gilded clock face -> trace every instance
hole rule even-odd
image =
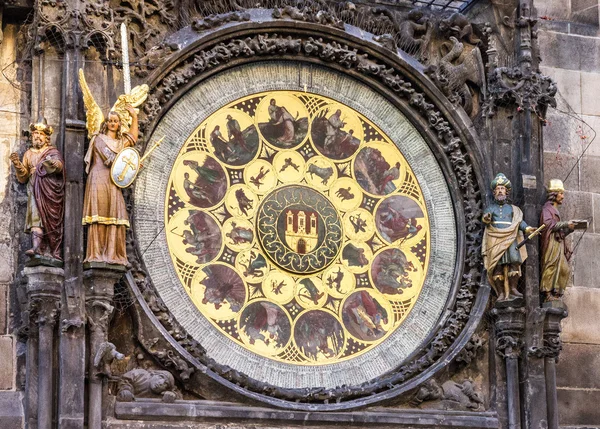
[[[291,91],[272,91],[244,97],[228,104],[205,119],[183,145],[170,173],[165,216],[168,248],[180,282],[199,311],[227,338],[258,355],[289,364],[316,365],[346,360],[370,350],[399,328],[420,294],[429,260],[429,217],[422,192],[414,174],[397,145],[363,115],[349,107],[324,96]]]

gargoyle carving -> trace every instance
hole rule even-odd
[[[437,65],[433,64],[427,67],[425,72],[443,92],[452,103],[462,105],[466,113],[470,115],[478,111],[478,94],[476,90],[472,89],[469,85],[473,85],[477,88],[479,88],[485,97],[486,89],[485,71],[480,51],[477,47],[466,51],[464,44],[455,37],[450,35],[450,43],[445,43],[439,48],[442,50],[450,48],[447,54],[441,57]],[[469,37],[467,32],[463,37]]]
[[[93,365],[96,370],[96,375],[103,375],[109,378],[112,378],[111,363],[115,360],[122,360],[125,356],[116,350],[116,346],[112,343],[108,342],[102,342],[99,346],[95,355]]]

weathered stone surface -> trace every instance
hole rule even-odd
[[[580,192],[568,190],[565,195],[565,199],[563,204],[559,208],[560,215],[562,220],[581,219],[590,219],[594,218],[593,201],[594,194],[587,192]],[[590,230],[586,234],[590,233],[594,231]],[[551,178],[547,176],[547,180]],[[578,250],[578,252],[583,251],[583,250]]]
[[[567,289],[565,295],[565,302],[568,306],[569,316],[563,322],[563,330],[562,339],[566,342],[571,342],[591,344],[600,344],[600,330],[589,328],[597,325],[598,315],[600,312],[600,289],[594,288],[573,287]],[[597,265],[597,256],[596,261],[591,265]],[[597,249],[594,253],[597,255]]]
[[[0,390],[9,390],[14,388],[14,349],[12,336],[0,336]]]
[[[563,179],[566,190],[580,190],[580,182],[577,165],[571,173],[568,180],[564,181],[564,177],[565,178],[577,160],[576,156],[558,152],[544,152],[543,161],[544,176],[547,178],[559,178]]]
[[[571,127],[571,133],[577,134],[579,125],[581,128],[581,135],[576,135],[576,137],[571,136],[570,142],[570,146],[572,146],[574,153],[581,154],[583,150],[586,150],[585,156],[600,156],[600,145],[596,144],[595,139],[592,143],[592,140],[596,134],[600,133],[600,116],[580,115],[581,120],[574,119],[575,123]]]
[[[533,5],[538,17],[539,16],[548,16],[554,19],[566,19],[571,15],[570,2],[567,0],[534,0]]]
[[[550,76],[556,83],[559,89],[560,94],[569,104],[572,109],[577,113],[581,113],[582,92],[581,87],[579,84],[582,73],[576,70],[568,70],[560,68],[546,67],[541,67],[541,72],[546,75]]]
[[[226,417],[228,422],[239,421],[252,427],[261,420],[268,428],[271,421],[280,422],[279,427],[290,427],[295,422],[303,422],[302,427],[314,427],[324,425],[347,424],[349,428],[360,424],[381,428],[403,425],[409,425],[413,427],[432,427],[455,426],[477,428],[498,428],[498,420],[495,413],[485,412],[468,412],[412,409],[408,410],[391,409],[379,407],[368,411],[324,412],[318,413],[254,407],[210,401],[180,401],[170,404],[149,400],[141,400],[133,402],[117,402],[115,406],[115,416],[123,420],[157,420],[161,418],[171,421],[201,421],[212,418]]]
[[[598,5],[598,0],[571,0],[571,18],[573,21],[587,24],[591,25],[598,26],[599,22]]]
[[[557,33],[557,32],[544,31],[539,34],[540,51],[552,54],[547,55],[543,55],[543,62],[545,66],[573,70],[579,70],[583,72],[597,72],[600,67],[600,39],[570,34]]]
[[[0,284],[0,335],[7,333],[7,325],[8,303],[8,292],[10,285],[8,284]]]
[[[579,426],[583,425],[597,427],[600,420],[600,408],[596,405],[600,403],[600,391],[596,390],[574,390],[562,388],[557,389],[558,398],[559,422],[561,426],[568,425]]]
[[[581,161],[582,168],[581,181],[581,190],[591,192],[600,193],[600,174],[597,173],[600,171],[600,157],[592,156],[584,156]]]
[[[544,150],[548,152],[552,152],[564,154],[570,154],[579,156],[589,143],[594,136],[594,130],[600,130],[600,117],[596,116],[583,115],[571,116],[553,109],[549,109],[547,116],[547,125],[543,128],[544,144]],[[600,155],[600,146],[593,143],[588,148],[585,155]],[[564,109],[569,109],[566,105]]]
[[[579,243],[573,259],[574,275],[574,285],[589,288],[596,288],[600,287],[598,276],[598,249],[600,249],[600,234],[595,234],[588,230]],[[574,234],[574,241],[576,244],[580,237]]]
[[[600,378],[591,375],[600,374],[600,345],[564,343],[557,367],[557,387],[583,388],[589,388],[600,389]]]
[[[21,392],[0,392],[0,420],[3,429],[21,429],[23,426],[23,411],[22,402],[23,400]]]
[[[581,96],[581,113],[588,115],[600,115],[600,98],[597,96],[600,91],[600,74],[596,73],[581,72],[581,86],[583,89]]]
[[[596,216],[596,214],[600,214],[600,195],[596,194],[593,194],[593,207],[594,215],[595,215],[591,226],[589,232],[600,233],[600,216]]]

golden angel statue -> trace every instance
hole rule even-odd
[[[111,178],[111,168],[120,152],[125,148],[134,146],[138,137],[138,123],[136,107],[140,105],[146,100],[149,89],[147,85],[136,86],[129,94],[121,95],[105,119],[87,84],[82,70],[79,69],[79,78],[86,110],[86,125],[90,141],[89,148],[84,159],[88,176],[85,192],[82,224],[88,226],[87,246],[85,262],[97,262],[110,264],[127,265],[126,244],[126,230],[130,225],[125,203],[121,189]]]

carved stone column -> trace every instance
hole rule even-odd
[[[547,401],[548,429],[558,429],[559,425],[558,418],[558,410],[556,384],[556,362],[562,348],[562,342],[560,338],[561,326],[561,322],[568,314],[566,305],[561,301],[552,301],[545,304],[546,316],[544,324],[544,333],[543,337],[544,345],[542,350],[545,357],[546,403]]]
[[[64,269],[42,266],[26,267],[24,273],[28,280],[27,289],[30,323],[34,326],[32,330],[38,332],[37,341],[37,429],[50,429],[52,425],[53,399],[54,384],[53,375],[53,355],[54,333],[60,308],[62,287],[64,283]],[[27,356],[28,365],[36,358],[34,348],[28,348],[28,352],[33,354]],[[27,416],[27,421],[31,423],[31,416]]]
[[[497,303],[491,312],[495,319],[495,323],[496,341],[495,346],[497,354],[504,359],[505,363],[506,379],[506,396],[507,402],[508,424],[509,429],[521,429],[521,405],[519,389],[519,371],[518,366],[519,360],[523,346],[523,336],[525,328],[525,321],[526,311],[522,304],[522,300],[520,300],[521,306],[510,307],[508,302]]]
[[[107,266],[100,268],[91,268],[84,271],[84,283],[86,291],[86,311],[89,334],[89,355],[88,376],[89,384],[88,429],[100,429],[102,425],[102,392],[103,380],[94,365],[94,359],[101,344],[107,341],[108,326],[114,310],[112,304],[114,293],[114,285],[123,275],[126,267],[112,266]]]

